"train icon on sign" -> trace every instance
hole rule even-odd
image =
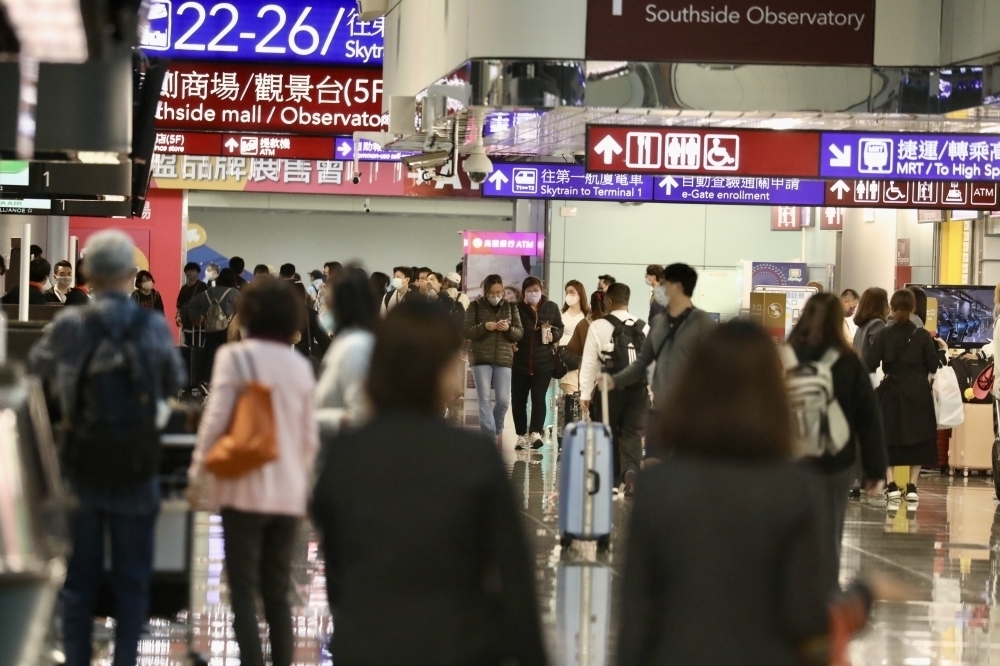
[[[867,174],[891,174],[893,170],[893,139],[861,139],[859,143],[859,172]]]
[[[537,194],[538,172],[535,168],[515,168],[513,171],[513,182],[512,191],[516,194]]]
[[[172,7],[171,0],[154,0],[150,5],[146,24],[140,38],[140,46],[144,49],[162,51],[169,50],[172,44],[171,37]]]

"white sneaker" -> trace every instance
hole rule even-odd
[[[528,442],[529,440],[532,449],[541,449],[544,445],[544,441],[542,435],[536,432],[532,433],[528,436]]]
[[[518,436],[517,441],[515,445],[515,450],[523,450],[527,447],[529,440],[527,435]]]

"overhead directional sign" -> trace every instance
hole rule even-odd
[[[936,180],[983,181],[1000,180],[1000,135],[905,134],[823,133],[822,138],[820,176],[836,178],[898,178]]]
[[[1000,183],[953,181],[908,181],[868,179],[827,181],[825,204],[829,206],[852,206],[906,208],[976,209],[994,210],[1000,203]]]
[[[176,132],[162,131],[157,133],[154,152],[168,154],[224,156],[276,157],[288,159],[334,159],[335,146],[333,137],[313,137],[278,135],[232,134],[216,132]]]
[[[819,140],[817,133],[805,132],[683,128],[679,127],[653,127],[592,125],[587,128],[587,168],[592,172],[769,176],[796,177],[814,177],[818,176]]]
[[[820,179],[926,180],[931,181],[1000,182],[1000,134],[965,135],[951,134],[827,132],[704,128],[591,125],[587,129],[587,167],[590,172],[759,176]]]
[[[356,0],[228,0],[221,2],[210,0],[150,0],[148,25],[140,37],[140,46],[151,56],[192,60],[295,62],[316,64],[381,66],[383,61],[384,18],[367,23],[359,20]]]
[[[495,163],[493,171],[482,186],[483,195],[489,197],[624,201],[634,201],[647,202],[653,199],[653,177],[640,175],[587,173],[583,167],[575,164]]]
[[[335,137],[335,159],[347,161],[354,161],[356,152],[359,162],[398,162],[404,157],[416,154],[415,152],[382,148],[378,143],[366,139],[356,140],[350,137]]]
[[[653,200],[661,202],[797,206],[819,205],[823,198],[825,187],[825,182],[796,179],[741,177],[677,176],[668,175],[656,178],[657,184]]]

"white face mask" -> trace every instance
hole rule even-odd
[[[526,292],[525,295],[525,302],[532,305],[538,304],[540,302],[542,295],[540,292]]]
[[[399,290],[403,288],[403,279],[396,277],[392,279],[391,285],[395,290]]]
[[[72,276],[68,277],[57,277],[55,280],[57,284],[61,287],[67,287],[71,286],[72,282]]]
[[[666,287],[663,285],[658,285],[654,290],[654,300],[661,306],[666,308],[669,304],[669,298],[666,293]]]
[[[215,280],[218,276],[217,272],[211,271],[206,271],[206,279],[210,281]]]
[[[153,288],[153,283],[149,281],[144,281],[140,286],[141,290],[147,293],[151,291]]]
[[[487,300],[491,305],[496,306],[503,300],[503,296],[487,296]]]
[[[569,293],[571,294],[566,294],[565,299],[565,304],[569,306],[576,306],[579,302],[579,296],[574,293]]]

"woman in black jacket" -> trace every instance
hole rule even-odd
[[[886,326],[886,322],[890,311],[887,291],[878,287],[873,287],[866,290],[862,295],[853,320],[857,328],[853,341],[853,347],[863,362],[874,341]],[[867,368],[870,373],[875,373],[877,368]]]
[[[512,372],[511,395],[515,428],[518,438],[516,447],[519,451],[530,445],[534,450],[542,447],[542,435],[547,413],[546,395],[552,378],[555,365],[553,354],[563,334],[563,324],[559,307],[544,295],[542,280],[533,276],[525,279],[522,285],[522,296],[517,305],[524,332],[515,352]],[[529,394],[531,399],[531,415],[529,424],[527,410]]]
[[[789,346],[794,350],[799,363],[817,363],[832,349],[839,355],[831,368],[834,395],[850,427],[850,437],[846,446],[836,455],[828,454],[807,460],[807,464],[821,472],[826,509],[832,517],[830,543],[835,550],[830,556],[838,563],[848,496],[854,477],[854,464],[860,450],[861,467],[869,494],[873,495],[880,490],[885,479],[887,457],[878,404],[868,371],[844,336],[844,312],[841,300],[832,293],[820,293],[809,299],[788,339]]]
[[[417,300],[404,302],[390,312],[377,332],[367,390],[376,415],[366,426],[329,441],[314,494],[313,517],[322,534],[329,602],[336,628],[330,648],[337,666],[384,664],[417,664],[546,666],[527,531],[495,443],[478,434],[449,426],[441,416],[452,397],[463,392],[460,332],[449,315],[435,305]]]
[[[911,319],[916,305],[916,299],[912,291],[904,289],[893,294],[890,304],[892,311],[892,323],[876,338],[865,359],[867,366],[873,368],[882,365],[885,376],[877,391],[882,414],[888,448],[888,460],[886,496],[888,500],[899,500],[901,492],[893,477],[893,466],[910,466],[909,482],[906,487],[905,498],[907,502],[918,502],[917,485],[921,466],[937,465],[938,455],[936,442],[937,428],[933,396],[929,376],[939,368],[937,347],[930,333],[923,328],[918,328]]]
[[[844,596],[833,583],[839,563],[832,560],[816,472],[792,461],[791,419],[777,350],[766,333],[753,323],[735,321],[719,327],[700,340],[677,382],[686,390],[673,392],[657,427],[657,437],[672,453],[661,464],[642,473],[627,532],[621,628],[618,638],[618,666],[796,666],[838,663],[830,638],[833,617],[847,606],[858,613],[850,616],[863,623],[872,596],[868,586],[856,585]],[[725,490],[725,501],[719,501],[720,488]]]

